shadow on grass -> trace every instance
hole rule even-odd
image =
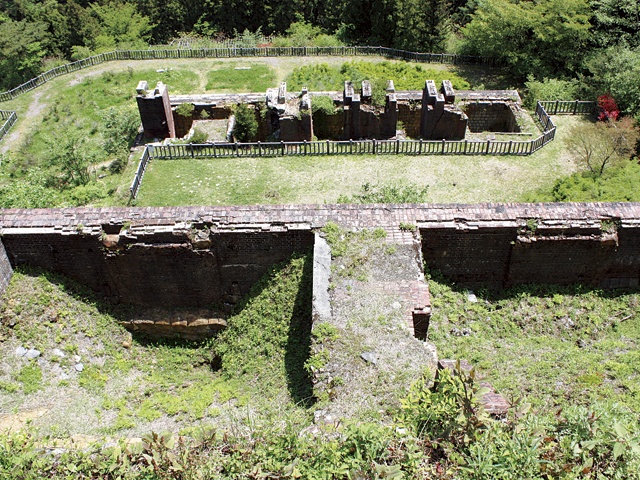
[[[313,258],[311,251],[304,254],[294,254],[290,259],[270,267],[261,279],[252,286],[251,291],[234,308],[233,314],[228,320],[229,326],[219,337],[214,348],[222,360],[222,367],[228,375],[245,374],[260,376],[270,371],[277,374],[279,369],[278,362],[282,361],[287,390],[293,402],[307,407],[313,404],[313,385],[305,366],[311,351]],[[298,260],[302,260],[302,266],[293,265]]]

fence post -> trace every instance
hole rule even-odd
[[[191,158],[194,158],[194,154],[193,147],[192,143],[189,144],[189,149],[191,154]]]
[[[559,102],[557,99],[555,105],[554,115],[557,114]]]
[[[281,155],[284,156],[285,154],[285,146],[284,141],[281,141],[281,148],[282,152]]]
[[[445,153],[445,149],[446,141],[443,137],[442,142],[442,152],[440,153],[444,154]]]
[[[217,158],[216,145],[214,141],[213,146],[213,154],[214,158]]]
[[[508,151],[507,154],[510,154],[511,152],[513,141],[514,140],[510,140],[509,145]]]
[[[262,142],[258,141],[258,145],[259,157],[262,157],[262,152],[261,143]]]
[[[576,115],[578,104],[579,100],[576,100],[574,106],[573,115]]]
[[[330,153],[330,142],[328,139],[326,142],[326,150],[327,148],[326,154],[329,155]]]
[[[376,154],[376,141],[377,140],[373,139],[373,154]]]
[[[240,157],[239,156],[238,141],[234,142],[234,146],[236,153],[236,157]]]
[[[396,149],[395,154],[398,155],[400,146],[400,141],[398,138],[396,141]]]
[[[530,143],[530,150],[529,154],[532,154],[534,150],[534,140],[531,140]]]
[[[491,140],[489,139],[488,138],[487,143],[485,154],[488,154],[489,152]]]
[[[467,144],[468,140],[466,139],[465,138],[464,153],[465,155],[467,152]]]
[[[422,148],[423,142],[422,137],[419,142],[419,152],[418,152],[420,156],[422,153]]]

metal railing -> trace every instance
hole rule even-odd
[[[561,101],[558,100],[554,101],[539,101],[538,104],[541,104],[550,115],[567,114],[594,114],[597,110],[597,102],[591,101],[582,101],[578,100],[572,101]]]
[[[17,120],[17,115],[15,111],[0,111],[0,120],[2,120],[2,124],[0,127],[0,142],[15,123]]]

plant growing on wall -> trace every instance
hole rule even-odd
[[[248,142],[255,138],[258,128],[258,124],[254,110],[245,104],[238,104],[235,109],[236,124],[234,125],[233,135],[236,141],[244,142]]]

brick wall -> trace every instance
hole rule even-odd
[[[13,271],[5,250],[4,245],[0,238],[0,297],[4,294],[13,274]]]
[[[582,282],[606,287],[636,286],[640,277],[640,203],[582,204],[382,205],[300,205],[206,206],[198,207],[8,210],[0,211],[0,233],[11,265],[31,264],[62,273],[86,284],[115,301],[144,305],[197,306],[223,302],[234,303],[273,264],[296,252],[305,251],[313,245],[313,231],[331,221],[347,227],[367,228],[383,227],[393,239],[405,235],[399,228],[401,222],[417,225],[422,236],[422,249],[425,262],[459,283],[469,285],[484,283],[497,287],[506,285],[537,282],[562,283]]]
[[[495,101],[480,101],[466,103],[460,106],[469,117],[468,124],[470,132],[519,132],[520,130],[514,113],[511,106],[507,102]]]

